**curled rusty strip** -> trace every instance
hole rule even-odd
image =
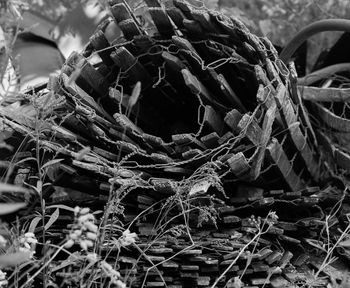
[[[290,59],[294,53],[307,39],[316,34],[321,32],[334,31],[339,31],[350,32],[350,20],[342,19],[329,19],[317,21],[307,26],[297,33],[293,39],[287,44],[280,54],[280,59],[285,63],[289,63]]]

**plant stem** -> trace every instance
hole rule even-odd
[[[48,261],[44,263],[42,267],[33,275],[29,278],[30,279],[26,281],[29,283],[35,279],[35,277],[37,277],[41,272],[42,271],[47,268],[47,267],[53,260],[63,248],[64,247],[63,245],[59,247],[59,248]],[[46,287],[46,284],[45,285]]]

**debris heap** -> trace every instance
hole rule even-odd
[[[343,195],[335,187],[325,185],[329,178],[329,171],[318,148],[318,141],[297,88],[297,76],[293,66],[286,67],[279,59],[275,49],[268,39],[255,36],[238,20],[204,8],[191,5],[182,0],[167,1],[145,0],[148,8],[143,16],[153,20],[145,27],[124,0],[109,0],[111,17],[99,27],[82,53],[75,52],[68,58],[59,75],[52,76],[47,86],[17,97],[12,102],[20,100],[21,105],[13,105],[10,100],[1,107],[2,125],[24,141],[13,158],[17,161],[32,157],[40,157],[41,169],[28,160],[14,167],[10,179],[15,183],[29,182],[36,186],[38,171],[42,180],[53,184],[42,188],[47,205],[60,204],[88,206],[96,210],[106,208],[101,223],[105,228],[104,241],[98,249],[112,265],[118,258],[120,271],[131,287],[237,287],[237,278],[250,287],[284,287],[312,281],[304,269],[311,263],[317,270],[321,265],[318,259],[311,259],[303,246],[325,240],[325,216]],[[119,251],[110,241],[121,233],[112,227],[122,227],[138,234],[137,246]],[[73,219],[61,214],[60,220],[50,228],[52,239],[65,237],[63,227]],[[115,22],[124,36],[114,39],[106,36],[106,29]],[[51,277],[67,277],[67,266]],[[334,215],[330,228],[336,230],[338,218]]]

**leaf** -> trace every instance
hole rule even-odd
[[[71,254],[70,255],[67,259],[60,262],[60,265],[53,267],[51,271],[54,272],[55,272],[62,269],[66,267],[74,264],[78,261],[82,259],[82,255],[78,252],[75,252]]]
[[[28,193],[30,191],[20,186],[13,185],[4,183],[0,183],[0,192],[4,192],[5,191],[9,192],[13,192]]]
[[[105,212],[101,210],[96,210],[98,211],[95,211],[92,213],[93,215],[102,214]]]
[[[27,161],[35,161],[36,163],[37,159],[33,157],[28,157],[23,159],[22,159],[15,163],[15,167],[16,166]]]
[[[75,263],[71,261],[66,261],[68,260],[61,262],[60,265],[59,265],[55,267],[51,268],[51,272],[55,272],[61,270],[66,267],[71,265]]]
[[[42,218],[38,216],[36,217],[32,220],[28,230],[28,232],[34,233],[35,230],[38,224]]]
[[[42,192],[42,186],[43,184],[41,180],[38,180],[37,183],[37,187],[36,185],[35,189],[40,195]]]
[[[50,209],[55,208],[63,209],[71,212],[74,212],[74,208],[72,208],[68,206],[61,204],[57,204],[59,205],[51,205],[46,207],[46,209]]]
[[[59,216],[59,209],[57,208],[50,217],[49,221],[47,222],[45,226],[45,230],[47,230],[55,223]]]
[[[4,215],[12,213],[17,211],[27,206],[27,203],[23,202],[17,202],[15,203],[0,203],[0,215]]]
[[[55,159],[51,160],[45,163],[41,168],[42,169],[46,168],[47,167],[58,163],[64,160],[65,159]]]
[[[18,252],[1,255],[0,256],[0,267],[4,268],[16,266],[30,260],[32,253],[31,251],[20,251]]]

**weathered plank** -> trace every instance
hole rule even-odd
[[[286,182],[292,191],[297,191],[301,190],[304,186],[304,184],[300,178],[296,175],[293,169],[291,164],[292,164],[288,159],[284,151],[283,150],[282,146],[278,141],[277,139],[273,138],[272,139],[269,145],[267,146],[268,154],[272,161],[277,164],[277,167],[283,176]]]

